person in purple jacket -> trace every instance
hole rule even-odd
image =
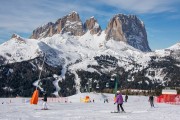
[[[117,112],[120,112],[120,108],[118,107],[121,107],[122,112],[125,112],[122,106],[123,102],[123,98],[121,93],[119,92],[121,91],[117,91],[117,93],[116,100],[114,104],[118,103],[117,104]]]

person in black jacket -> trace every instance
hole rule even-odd
[[[153,95],[150,95],[149,98],[149,100],[151,107],[154,107],[154,99]]]
[[[48,109],[47,106],[47,93],[45,91],[43,94],[44,98],[41,100],[45,101],[43,103],[43,110],[47,110]]]
[[[128,96],[126,93],[125,98],[125,102],[127,102]]]

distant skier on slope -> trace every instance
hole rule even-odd
[[[125,102],[127,102],[128,96],[126,93],[125,98]]]
[[[47,106],[47,93],[45,91],[43,94],[44,98],[41,100],[45,101],[43,102],[43,106],[42,110],[47,110],[48,109]]]
[[[149,98],[149,100],[151,107],[154,107],[154,99],[153,95],[150,95]]]
[[[117,104],[117,112],[120,112],[120,108],[118,107],[121,107],[122,112],[125,112],[122,106],[123,102],[123,98],[121,93],[119,92],[121,91],[117,91],[117,95],[116,100],[114,104],[118,103]]]

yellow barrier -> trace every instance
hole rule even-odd
[[[80,98],[80,101],[83,102],[87,103],[90,102],[90,98],[91,97],[87,96],[84,98]]]

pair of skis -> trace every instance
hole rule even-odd
[[[111,111],[111,113],[127,113],[124,111],[119,112],[117,111]]]

